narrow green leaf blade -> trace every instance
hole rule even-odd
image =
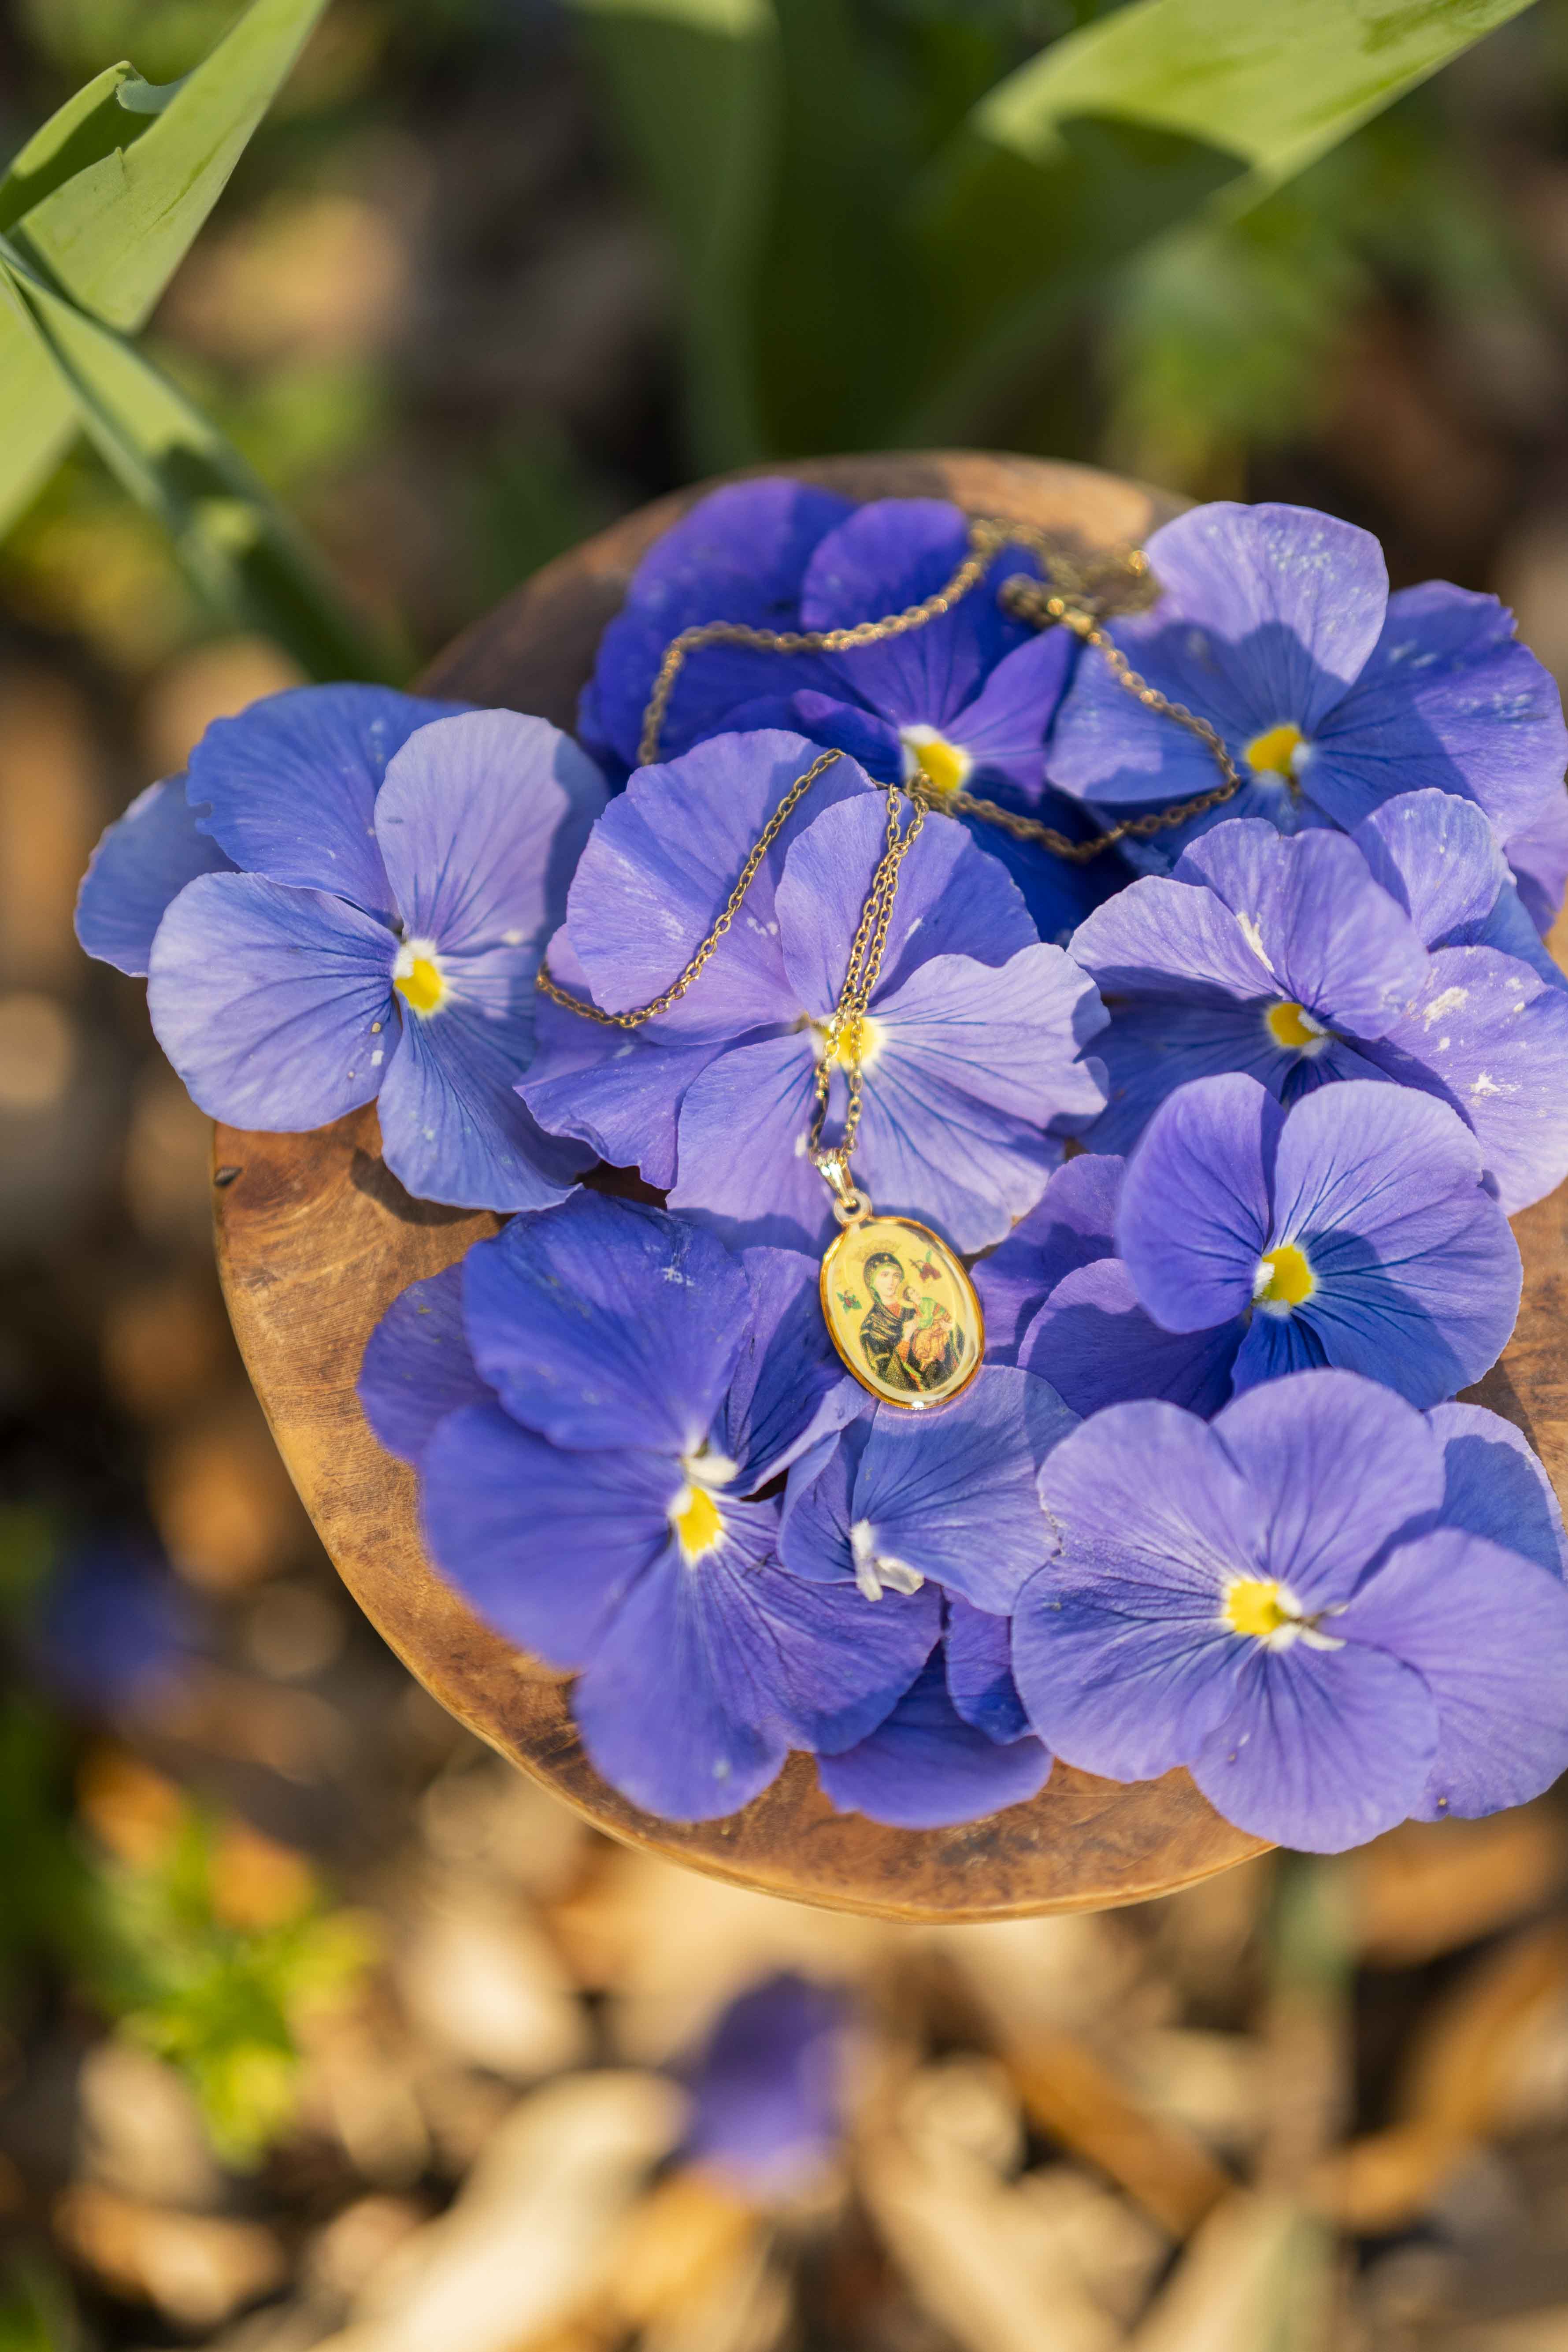
[[[295,655],[310,675],[321,679],[388,675],[388,666],[344,611],[317,560],[255,475],[212,425],[123,338],[71,304],[32,272],[15,247],[0,238],[0,286],[8,299],[5,318],[30,337],[72,404],[74,415],[127,490],[163,524],[185,571],[214,610],[234,624],[260,629]]]
[[[81,308],[121,328],[142,324],[207,216],[246,145],[324,8],[327,0],[254,0],[254,5],[151,118],[124,109],[124,143],[48,194],[18,225],[18,241],[26,256]]]
[[[931,273],[931,366],[899,435],[909,441],[983,433],[1071,310],[1131,252],[1221,194],[1226,205],[1247,204],[1303,168],[1487,33],[1522,12],[1527,0],[1135,0],[1106,19],[1055,44],[989,92],[932,171],[919,200],[916,227]]]
[[[68,100],[27,142],[0,178],[0,234],[14,225],[24,214],[79,172],[110,153],[131,135],[131,123],[120,100],[121,89],[137,81],[132,67],[122,62],[106,69]]]
[[[775,138],[778,95],[778,28],[772,0],[576,0],[589,39],[612,87],[619,117],[665,220],[685,281],[689,352],[687,378],[692,439],[704,466],[742,464],[763,453],[751,362],[752,298]]]
[[[1058,126],[1069,115],[1110,115],[1231,150],[1271,182],[1297,172],[1485,34],[1522,11],[1531,0],[1136,0],[1134,5],[1047,50],[989,93],[971,118],[977,135],[1033,161],[1047,161],[1057,152]]]

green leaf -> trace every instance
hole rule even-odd
[[[1068,315],[1116,262],[1224,191],[1226,205],[1241,208],[1295,173],[1488,32],[1522,11],[1530,0],[1134,0],[1134,4],[1058,43],[999,84],[973,110],[921,193],[918,225],[931,271],[931,366],[901,434],[908,439],[983,429]]]
[[[142,323],[202,226],[248,141],[325,6],[327,0],[254,0],[254,5],[199,67],[177,85],[154,118],[131,117],[138,134],[46,197],[19,225],[18,239],[28,257],[78,303],[111,325],[131,329]]]
[[[154,91],[124,64],[111,68],[71,100],[25,147],[0,184],[0,231],[10,231],[26,260],[78,304],[114,325],[132,328],[143,321],[207,216],[242,151],[326,5],[326,0],[258,0],[201,66],[167,91]],[[6,307],[0,309],[0,385],[4,386],[4,433],[0,436],[0,534],[31,499],[70,444],[77,428],[76,404],[24,323]]]
[[[0,237],[0,278],[13,323],[32,339],[96,446],[129,492],[161,520],[184,569],[209,605],[234,624],[261,629],[295,655],[310,675],[320,679],[387,675],[388,667],[344,614],[313,553],[249,468],[219,433],[128,341],[67,300],[30,270],[14,245]]]
[[[575,0],[593,47],[609,79],[624,130],[653,191],[679,258],[685,286],[689,352],[686,378],[691,437],[701,462],[710,467],[742,464],[763,454],[751,366],[753,303],[759,294],[755,267],[775,145],[779,70],[778,29],[772,0]]]

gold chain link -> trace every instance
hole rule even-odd
[[[1146,556],[1135,549],[1090,566],[1078,567],[1037,527],[993,518],[971,518],[967,555],[941,590],[899,613],[834,630],[775,632],[719,620],[686,628],[666,648],[645,713],[638,754],[643,766],[658,761],[665,715],[689,656],[716,643],[787,654],[847,651],[891,640],[942,617],[978,584],[1003,547],[1023,545],[1040,557],[1046,580],[1016,573],[1001,583],[997,595],[1004,607],[1037,627],[1063,625],[1100,655],[1117,683],[1144,707],[1180,724],[1205,745],[1220,772],[1222,783],[1200,796],[1123,821],[1088,841],[1075,842],[1059,830],[958,789],[940,792],[917,776],[889,786],[885,842],[851,945],[846,976],[818,1055],[807,1154],[830,1184],[841,1223],[870,1214],[870,1200],[853,1186],[847,1167],[862,1116],[862,1034],[885,950],[902,864],[922,830],[928,810],[973,816],[1072,863],[1085,864],[1123,838],[1150,838],[1229,802],[1244,782],[1221,738],[1208,721],[1163,696],[1133,669],[1101,625],[1107,616],[1147,602],[1154,588]],[[722,912],[674,982],[644,1005],[614,1013],[560,987],[542,962],[535,977],[538,990],[561,1007],[601,1025],[634,1031],[669,1009],[691,988],[728,932],[769,850],[797,804],[842,752],[826,751],[790,786],[752,847]],[[835,1063],[846,1069],[848,1095],[842,1137],[833,1147],[822,1145]],[[912,806],[907,826],[900,817],[905,797]]]

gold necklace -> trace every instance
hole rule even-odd
[[[1133,671],[1102,626],[1110,614],[1147,603],[1157,591],[1142,551],[1123,551],[1098,568],[1077,568],[1034,527],[979,517],[970,521],[968,554],[942,590],[902,613],[827,632],[773,632],[723,620],[695,625],[667,646],[644,717],[638,756],[646,766],[658,761],[665,715],[679,676],[689,656],[716,643],[784,653],[839,652],[885,641],[938,619],[977,585],[1004,546],[1025,544],[1039,556],[1048,576],[1013,575],[997,591],[1004,606],[1037,626],[1065,625],[1104,658],[1119,684],[1141,703],[1186,728],[1209,748],[1224,781],[1204,795],[1129,820],[1086,842],[919,773],[888,786],[885,842],[850,947],[847,971],[817,1060],[806,1154],[828,1186],[838,1232],[822,1259],[819,1288],[826,1330],[847,1370],[869,1393],[902,1411],[931,1410],[963,1393],[981,1368],[985,1340],[982,1306],[961,1258],[931,1228],[910,1217],[877,1214],[869,1195],[854,1181],[850,1162],[862,1113],[862,1038],[887,940],[902,864],[922,831],[928,812],[975,816],[1072,863],[1085,863],[1124,837],[1149,838],[1229,802],[1243,782],[1217,732],[1207,721],[1168,699]],[[753,844],[721,916],[677,978],[647,1005],[612,1013],[561,988],[542,962],[535,984],[553,1003],[601,1025],[634,1031],[669,1009],[690,989],[727,934],[769,850],[799,802],[843,753],[829,750],[792,783]],[[848,1095],[842,1135],[830,1146],[823,1141],[834,1066],[845,1069]]]

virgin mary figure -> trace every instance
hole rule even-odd
[[[904,1265],[891,1250],[877,1250],[868,1255],[863,1266],[873,1301],[861,1321],[859,1335],[862,1350],[874,1375],[888,1390],[918,1392],[938,1391],[951,1380],[962,1360],[966,1340],[947,1308],[937,1305],[923,1321],[920,1306],[909,1296]]]

